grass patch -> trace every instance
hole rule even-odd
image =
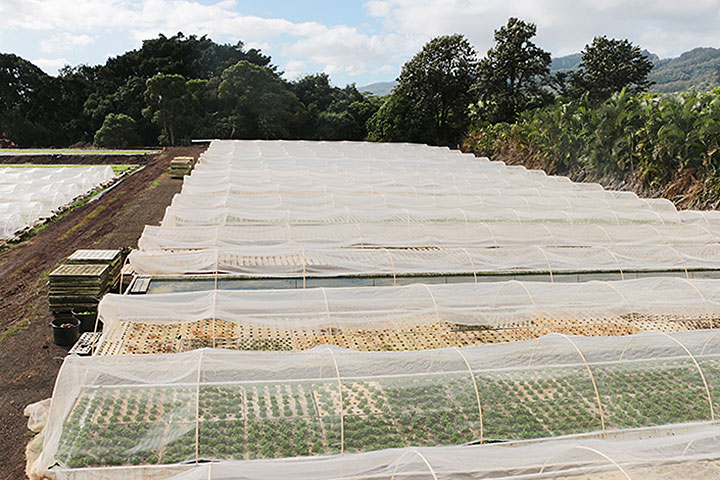
[[[44,154],[51,155],[55,154],[64,155],[145,155],[159,153],[160,150],[139,149],[135,150],[128,149],[124,150],[102,149],[8,149],[1,153],[0,156],[3,155],[11,156],[32,154],[37,155]]]
[[[17,322],[12,325],[6,330],[0,334],[0,343],[7,339],[29,328],[29,322],[22,324],[21,322]]]
[[[113,170],[114,174],[117,175],[127,170],[133,169],[139,166],[135,164],[101,165],[95,165],[73,164],[36,164],[28,163],[26,164],[12,164],[2,165],[2,168],[6,167],[19,168],[67,168],[65,167],[75,168],[95,166],[110,166]]]
[[[159,186],[160,182],[159,180],[155,180],[150,186],[149,188],[152,189],[157,188],[155,187]]]

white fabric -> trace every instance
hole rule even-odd
[[[0,239],[10,237],[16,232],[32,224],[39,219],[50,216],[60,207],[114,177],[112,166],[90,166],[86,167],[0,167]]]
[[[178,354],[101,357],[66,357],[57,379],[44,436],[43,450],[30,472],[41,476],[58,462],[59,468],[89,466],[193,462],[200,459],[229,459],[248,450],[258,457],[276,456],[275,445],[285,445],[292,455],[309,455],[302,445],[313,437],[322,438],[314,454],[364,451],[380,441],[397,446],[459,444],[491,439],[513,440],[659,426],[668,423],[713,421],[720,388],[720,333],[717,329],[677,333],[649,333],[624,337],[572,337],[554,334],[530,341],[412,352],[359,352],[324,346],[300,352],[244,352],[204,349]],[[246,422],[273,433],[255,439],[243,433]],[[283,441],[289,426],[299,423],[309,430]],[[265,397],[264,403],[256,404],[259,394]]]

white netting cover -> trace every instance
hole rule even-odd
[[[89,167],[8,167],[0,168],[0,239],[10,237],[16,232],[32,224],[40,218],[51,216],[55,210],[71,201],[75,198],[110,180],[115,176],[111,166],[91,166]]]
[[[374,480],[504,479],[515,479],[670,480],[684,478],[699,480],[717,479],[720,472],[720,428],[713,425],[695,427],[679,435],[669,435],[661,430],[656,437],[634,438],[632,433],[621,439],[557,439],[528,444],[502,444],[456,447],[424,447],[395,449],[322,458],[278,460],[234,461],[192,467],[186,472],[173,476],[171,480],[284,480],[298,478],[309,480],[335,480],[339,479]]]
[[[622,272],[714,270],[720,268],[720,244],[703,245],[673,245],[569,248],[531,246],[496,248],[422,248],[414,249],[320,248],[304,248],[296,246],[238,247],[221,247],[190,251],[138,250],[131,252],[129,260],[136,273],[143,275],[174,275],[215,272],[250,277],[297,277],[379,276],[462,275],[545,273],[618,272],[622,279]]]
[[[597,224],[583,225],[533,223],[526,224],[467,223],[436,223],[432,224],[384,224],[286,225],[200,226],[171,227],[167,226],[146,226],[139,242],[139,248],[146,251],[159,250],[193,250],[217,247],[244,247],[277,245],[333,248],[364,247],[412,248],[431,247],[493,247],[535,245],[545,247],[635,246],[667,244],[677,246],[715,244],[720,238],[720,225],[601,225]]]
[[[396,223],[479,222],[526,223],[530,222],[624,224],[717,223],[719,215],[701,212],[678,212],[669,201],[662,199],[640,199],[633,193],[607,191],[597,184],[574,183],[565,177],[547,176],[544,172],[487,160],[447,149],[421,145],[344,142],[293,142],[215,141],[201,157],[191,175],[185,178],[182,193],[174,199],[163,221],[163,226],[198,225],[344,223]]]
[[[494,283],[418,284],[394,287],[367,287],[255,290],[224,290],[143,295],[127,295],[107,294],[99,304],[99,317],[110,330],[117,322],[138,322],[159,324],[186,323],[209,319],[268,328],[321,329],[342,328],[379,329],[417,325],[433,322],[445,322],[471,326],[495,327],[531,321],[541,318],[559,318],[597,320],[635,315],[676,318],[702,318],[720,316],[720,282],[709,280],[666,277],[610,282],[558,283],[510,281]]]
[[[359,352],[324,346],[301,352],[267,353],[203,349],[181,354],[102,357],[67,357],[58,376],[41,452],[29,472],[41,475],[57,464],[60,468],[174,464],[213,459],[249,459],[347,453],[410,446],[456,445],[471,442],[526,439],[594,432],[601,436],[611,430],[715,420],[720,398],[720,331],[703,331],[592,338],[551,335],[532,341],[413,352]]]
[[[594,281],[579,283],[521,282],[454,284],[417,284],[398,287],[366,287],[259,290],[224,290],[144,295],[105,295],[99,306],[99,317],[105,326],[97,351],[100,355],[170,353],[205,347],[219,347],[243,350],[303,350],[324,343],[360,350],[414,350],[528,339],[554,332],[594,335],[619,335],[648,331],[677,331],[714,327],[720,318],[720,284],[716,281],[667,277],[613,282]]]
[[[575,183],[567,179],[442,148],[421,145],[348,142],[214,141],[201,156],[191,175],[185,177],[182,193],[173,199],[160,226],[146,228],[131,261],[139,274],[160,275],[217,272],[254,276],[299,276],[456,274],[520,272],[565,272],[717,268],[713,250],[720,238],[720,214],[713,212],[679,211],[665,199],[641,199],[631,192],[606,191],[598,184]],[[358,248],[388,248],[369,253]],[[401,251],[396,249],[433,249]]]

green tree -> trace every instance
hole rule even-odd
[[[158,74],[148,80],[144,96],[147,106],[143,111],[143,115],[161,128],[160,142],[164,144],[176,145],[178,141],[188,139],[192,132],[194,123],[198,116],[199,106],[197,98],[189,89],[186,80],[182,75],[174,74],[170,75]]]
[[[648,75],[653,67],[652,61],[643,54],[639,47],[626,40],[609,39],[605,36],[594,37],[593,42],[582,50],[582,61],[578,70],[571,75],[571,91],[573,96],[578,97],[587,92],[591,100],[597,102],[603,101],[624,88],[631,93],[645,92],[654,83],[648,80]]]
[[[496,44],[478,64],[478,78],[476,89],[479,99],[478,111],[481,119],[490,122],[513,122],[520,112],[548,104],[552,99],[548,86],[550,82],[549,76],[551,59],[550,53],[535,45],[531,40],[536,34],[536,25],[511,16],[506,25],[493,32]]]
[[[420,141],[416,139],[422,138],[422,132],[418,130],[416,126],[407,122],[407,120],[411,115],[412,107],[408,98],[404,95],[395,92],[388,96],[378,110],[367,121],[368,140],[375,141],[397,142],[410,141]]]
[[[95,145],[103,147],[120,147],[137,146],[140,138],[136,130],[136,123],[134,119],[128,115],[122,114],[109,113],[106,117],[101,128],[95,133],[94,140]]]
[[[403,66],[396,88],[386,103],[376,114],[378,118],[372,119],[368,125],[374,129],[369,134],[372,139],[397,141],[402,140],[454,146],[458,144],[469,126],[469,107],[473,100],[471,88],[476,79],[475,75],[477,62],[475,50],[461,34],[436,37],[426,44],[421,51]],[[401,118],[391,118],[387,115],[401,115]]]
[[[218,99],[222,102],[224,115],[235,130],[234,138],[264,138],[268,139],[289,138],[297,138],[298,131],[303,122],[305,111],[301,103],[275,71],[268,67],[261,66],[243,60],[224,70],[218,88]]]

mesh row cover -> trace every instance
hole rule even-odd
[[[175,206],[168,206],[162,221],[162,226],[208,226],[272,224],[288,225],[305,224],[404,223],[408,224],[449,222],[480,223],[492,222],[521,224],[530,223],[613,224],[661,224],[689,222],[696,222],[695,216],[686,218],[680,213],[671,216],[662,215],[657,212],[607,212],[603,210],[593,209],[571,213],[564,210],[547,210],[531,206],[522,208],[470,209],[456,208],[437,211],[419,210],[408,208],[373,208],[365,205],[363,195],[359,195],[354,207],[330,208],[299,208],[295,210],[256,208],[203,208],[199,206],[182,208]]]
[[[638,439],[586,439],[548,440],[532,444],[490,445],[455,447],[432,447],[404,448],[321,458],[277,460],[234,461],[190,467],[187,471],[173,476],[171,480],[285,480],[295,478],[310,480],[377,480],[505,479],[521,479],[646,480],[689,478],[696,480],[714,480],[720,475],[720,427],[705,425],[677,435]]]
[[[139,249],[144,250],[192,250],[216,247],[245,247],[274,245],[319,246],[332,248],[365,247],[412,248],[427,247],[492,247],[534,245],[545,247],[632,246],[644,246],[664,244],[676,246],[715,244],[720,238],[720,226],[710,225],[624,225],[514,224],[482,223],[387,224],[362,224],[303,225],[254,225],[232,226],[186,226],[180,227],[158,226],[146,226],[139,241]]]
[[[14,167],[0,168],[0,239],[10,237],[16,232],[30,225],[40,218],[51,216],[54,211],[81,195],[110,180],[115,176],[111,166],[92,166],[90,167],[46,167],[36,168]]]
[[[170,465],[214,459],[247,459],[322,455],[414,446],[456,445],[494,440],[517,440],[595,432],[601,436],[613,430],[715,420],[720,402],[720,330],[710,330],[668,334],[662,333],[617,337],[574,337],[555,334],[525,342],[413,352],[359,352],[324,346],[301,352],[239,352],[205,349],[179,354],[102,357],[66,357],[58,376],[43,437],[43,448],[29,469],[31,475],[44,475],[50,467],[71,468],[140,465]]]
[[[406,328],[434,322],[443,322],[471,326],[497,327],[527,322],[542,318],[596,321],[634,315],[691,319],[716,317],[720,315],[720,281],[665,277],[609,282],[558,283],[513,281],[492,283],[419,284],[394,287],[359,287],[263,290],[223,290],[144,295],[106,295],[99,304],[98,312],[107,332],[120,322],[163,324],[188,323],[208,319],[266,328],[311,330],[341,328],[369,329]]]
[[[595,246],[584,248],[564,248],[531,246],[498,248],[361,249],[357,248],[302,248],[295,246],[279,246],[232,248],[214,248],[192,251],[134,250],[128,258],[136,273],[143,275],[176,275],[215,272],[253,277],[296,277],[379,276],[406,276],[436,274],[457,275],[548,273],[615,272],[634,272],[712,270],[720,268],[720,243],[702,246],[682,245],[675,247],[671,245],[614,247]]]
[[[670,223],[675,222],[715,222],[720,215],[701,212],[678,212],[670,201],[662,199],[644,200],[629,192],[607,192],[598,184],[574,183],[565,177],[547,176],[544,172],[511,166],[447,149],[420,145],[359,143],[214,141],[201,156],[191,176],[186,177],[181,195],[177,197],[164,222],[190,223],[207,221],[203,215],[193,216],[193,210],[225,208],[229,213],[222,219],[222,223],[339,221],[345,222],[358,220],[389,221],[397,218],[413,222],[427,222],[455,220],[474,221],[630,222]],[[392,213],[372,216],[372,208],[382,207]],[[304,214],[309,206],[320,212],[315,218]]]

